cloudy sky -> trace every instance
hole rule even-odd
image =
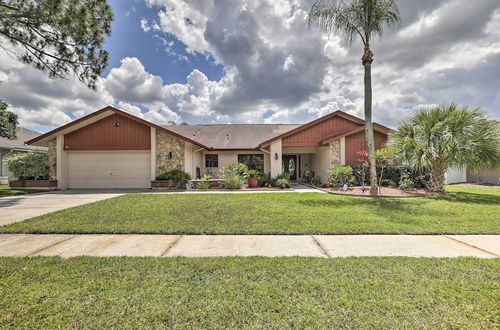
[[[303,123],[338,109],[362,117],[363,95],[363,69],[361,62],[362,48],[360,44],[346,45],[334,35],[326,36],[314,29],[307,29],[307,14],[313,0],[110,0],[115,16],[112,34],[105,43],[110,55],[110,65],[103,76],[96,91],[92,91],[75,79],[55,80],[0,51],[0,95],[19,116],[21,125],[44,132],[109,104],[159,124],[170,121],[194,123]],[[453,101],[485,109],[491,118],[500,119],[500,0],[398,0],[403,22],[374,42],[375,61],[373,65],[374,119],[392,127],[420,107]]]

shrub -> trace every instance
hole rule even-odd
[[[176,189],[186,189],[191,178],[190,174],[178,169],[175,169],[161,174],[156,177],[157,180],[170,180],[174,181]]]
[[[245,182],[243,178],[239,175],[235,174],[224,174],[223,178],[222,187],[225,189],[241,189],[241,188]]]
[[[280,179],[285,179],[289,181],[291,180],[291,178],[290,173],[282,173],[278,175],[277,175],[275,179],[277,180]]]
[[[20,180],[44,180],[48,179],[49,175],[49,170],[48,159],[47,154],[44,153],[28,152],[26,153],[20,153],[12,157],[7,161],[7,165],[10,171],[16,177]]]
[[[274,181],[272,178],[270,173],[266,173],[268,174],[262,174],[258,180],[258,186],[263,187],[272,187],[274,182]]]
[[[337,165],[333,165],[328,171],[329,175],[328,182],[331,186],[336,187],[341,187],[345,184],[352,184],[355,180],[352,167],[348,166]]]
[[[203,190],[206,190],[210,188],[211,184],[209,180],[213,178],[212,177],[211,175],[204,175],[201,179],[198,185],[199,188]]]
[[[400,183],[405,176],[405,175],[413,182],[414,188],[425,188],[428,182],[430,177],[430,173],[427,168],[415,169],[409,166],[396,165],[393,165],[385,167],[384,172],[384,178],[380,185],[385,186],[399,187]],[[363,170],[366,177],[369,178],[369,168],[364,167],[358,164],[353,164],[349,165],[353,168],[353,173],[355,178],[354,185],[362,185],[362,176]],[[377,174],[380,175],[381,168],[377,168]]]
[[[280,188],[282,189],[286,188],[290,188],[291,186],[291,182],[285,178],[280,178],[276,180],[275,186]]]
[[[321,178],[318,176],[314,176],[311,181],[311,183],[315,186],[320,186],[321,184]]]
[[[237,175],[241,177],[246,177],[246,174],[249,170],[247,166],[247,165],[240,163],[233,163],[229,165],[222,169],[222,173],[223,175],[228,174]]]
[[[408,178],[404,178],[406,179],[402,179],[399,185],[399,188],[403,190],[408,190],[413,188],[414,186],[414,184],[412,180]]]

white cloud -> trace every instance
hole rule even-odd
[[[224,66],[224,76],[218,81],[210,81],[201,69],[194,69],[186,76],[186,83],[166,84],[162,78],[147,70],[138,58],[126,57],[99,83],[97,92],[91,91],[74,79],[66,81],[48,79],[45,74],[0,54],[0,97],[14,106],[22,122],[31,125],[57,126],[67,122],[71,116],[80,116],[112,103],[137,116],[160,123],[186,121],[190,123],[243,122],[305,122],[339,109],[363,117],[363,68],[361,64],[362,46],[358,43],[347,45],[336,35],[326,36],[316,29],[307,29],[307,13],[312,2],[307,0],[144,0],[159,13],[156,18],[139,22],[145,32],[154,31],[154,37],[163,40],[166,53],[174,60],[185,60],[173,50],[172,35],[184,44],[188,53],[214,57],[215,62]],[[484,0],[479,3],[466,0],[399,0],[404,23],[373,42],[375,58],[373,66],[374,119],[392,126],[424,105],[455,101],[486,108],[494,117],[500,118],[500,32],[500,6],[497,0]],[[264,121],[263,114],[270,108],[274,113]]]

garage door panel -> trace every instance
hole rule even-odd
[[[68,154],[68,184],[70,189],[99,188],[150,188],[150,151],[70,151]]]

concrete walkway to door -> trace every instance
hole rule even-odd
[[[24,257],[29,256],[58,256],[63,257],[90,256],[107,257],[111,256],[194,257],[255,256],[279,257],[286,256],[323,257],[378,256],[435,257],[465,257],[496,258],[500,257],[500,235],[303,235],[299,236],[273,235],[132,235],[102,234],[82,235],[60,234],[0,234],[0,256]]]
[[[126,193],[135,192],[130,190],[68,190],[64,191],[52,191],[16,196],[4,197],[0,198],[0,225],[4,225],[22,221],[27,219],[33,217],[67,208],[95,202],[122,195]]]

